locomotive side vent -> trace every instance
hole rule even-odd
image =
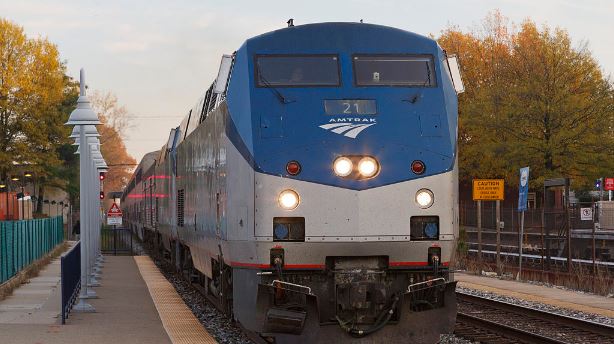
[[[182,189],[177,191],[177,224],[180,228],[184,226],[184,209],[185,193],[184,189]]]

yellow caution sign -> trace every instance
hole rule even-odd
[[[473,182],[473,193],[472,193],[474,201],[483,200],[487,201],[498,200],[504,200],[504,179],[474,179]]]

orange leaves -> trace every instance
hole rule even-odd
[[[127,110],[124,106],[120,106],[116,96],[109,92],[103,93],[96,91],[89,97],[94,109],[98,114],[103,125],[98,126],[101,144],[101,152],[109,166],[109,170],[104,181],[104,190],[105,194],[116,191],[122,191],[129,180],[136,163],[136,160],[128,154],[123,139],[122,133],[129,125],[128,114]],[[105,207],[110,205],[110,200],[105,200]]]
[[[459,100],[459,161],[461,178],[467,180],[477,177],[505,177],[510,185],[517,183],[517,172],[520,167],[531,166],[532,180],[568,176],[574,178],[576,185],[589,185],[591,180],[614,169],[614,161],[605,153],[614,149],[613,125],[614,121],[614,93],[611,81],[604,77],[598,64],[584,42],[575,45],[565,29],[536,25],[532,20],[526,20],[517,26],[498,12],[494,12],[484,19],[481,26],[466,32],[454,27],[443,30],[437,42],[450,54],[458,54],[467,91]]]

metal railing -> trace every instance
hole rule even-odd
[[[61,257],[61,306],[62,324],[64,324],[79,294],[80,286],[80,278],[81,274],[80,263],[80,244],[80,240],[77,244]]]
[[[544,225],[551,225],[553,232],[561,222],[567,222],[566,216],[569,216],[569,224],[573,230],[592,230],[595,223],[600,223],[600,229],[605,230],[614,230],[614,202],[587,202],[583,203],[575,203],[570,205],[567,210],[563,208],[557,209],[548,209],[538,208],[528,209],[525,213],[525,230],[532,229],[539,231]],[[501,207],[500,221],[504,223],[504,230],[517,231],[520,225],[520,213],[516,207]],[[460,223],[461,226],[472,227],[477,227],[477,206],[473,203],[464,203],[459,207]],[[482,204],[481,217],[482,227],[486,229],[496,229],[496,215],[494,202],[485,202]],[[583,209],[590,209],[591,218],[587,218],[582,216]],[[544,216],[549,216],[554,217],[551,219],[545,219]]]
[[[128,228],[111,226],[104,226],[101,231],[101,250],[103,254],[122,255],[133,255],[133,243],[132,232]]]
[[[51,218],[14,221],[4,221],[0,222],[0,284],[5,282],[36,260],[41,258],[64,240],[63,220],[61,216]]]

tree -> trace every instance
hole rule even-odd
[[[106,125],[102,125],[98,127],[98,129],[101,136],[101,142],[106,141],[109,143],[101,145],[101,152],[109,167],[104,184],[104,189],[105,193],[113,191],[122,191],[128,183],[134,169],[136,162],[136,160],[128,154],[125,146],[121,138],[110,141],[106,139],[106,138],[119,136],[115,129]],[[111,205],[108,203],[107,207]]]
[[[523,22],[518,29],[499,13],[495,12],[485,19],[480,29],[465,33],[454,27],[444,30],[438,40],[440,44],[447,52],[459,55],[467,92],[459,100],[459,163],[461,179],[466,182],[477,177],[505,177],[508,184],[518,184],[518,168],[525,166],[531,166],[532,183],[536,186],[542,185],[544,178],[572,176],[575,186],[589,186],[596,177],[614,169],[614,161],[608,156],[614,145],[611,122],[614,115],[614,93],[611,81],[605,77],[585,44],[574,47],[567,32],[559,27],[553,30],[544,25],[540,30],[530,19]]]
[[[128,154],[123,139],[125,136],[125,131],[130,127],[130,121],[126,107],[120,105],[116,96],[109,92],[104,93],[96,91],[90,97],[93,109],[97,112],[102,123],[98,128],[101,144],[101,152],[109,166],[104,183],[104,189],[105,193],[112,191],[121,191],[128,183],[136,163],[136,160]],[[111,205],[106,203],[105,207],[109,207]]]
[[[501,129],[513,137],[516,147],[511,155],[516,162],[532,165],[539,182],[552,177],[569,176],[574,179],[576,185],[589,186],[596,177],[601,176],[614,169],[610,153],[614,145],[614,138],[609,129],[614,112],[613,89],[610,80],[604,77],[599,66],[584,43],[574,49],[567,31],[558,28],[553,31],[544,26],[540,31],[532,21],[522,23],[521,31],[516,35],[513,51],[515,58],[511,67],[516,80],[508,89],[511,104],[523,105],[511,108],[501,122]]]
[[[69,108],[74,108],[75,99],[74,92],[74,84],[65,74],[65,65],[61,62],[57,47],[43,38],[29,39],[24,33],[21,27],[5,19],[0,19],[0,174],[5,178],[11,173],[15,173],[15,165],[28,166],[20,168],[34,171],[40,186],[50,182],[62,184],[59,172],[63,167],[64,160],[60,159],[59,148],[68,144],[69,129],[64,126],[69,114]]]
[[[92,106],[97,112],[103,124],[114,129],[118,136],[122,138],[126,138],[126,131],[131,127],[131,123],[127,108],[123,105],[119,105],[117,96],[110,92],[94,91],[89,98],[92,104]],[[114,139],[110,137],[107,139]]]

